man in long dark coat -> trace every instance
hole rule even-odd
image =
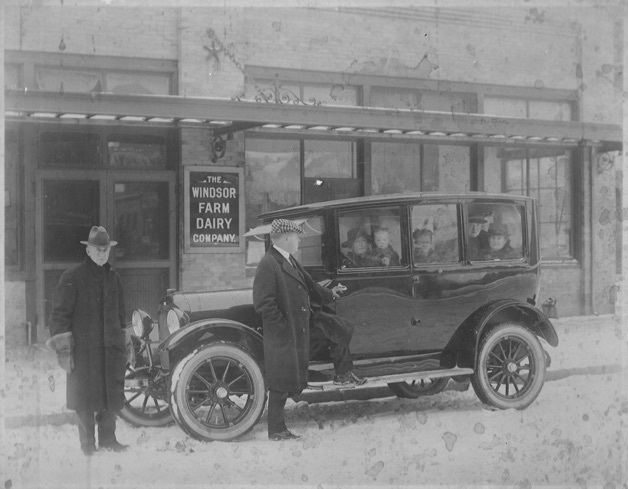
[[[262,316],[264,332],[265,377],[269,391],[268,412],[268,434],[270,439],[275,441],[300,438],[287,429],[284,416],[284,407],[288,398],[297,395],[307,387],[310,350],[310,337],[316,338],[325,337],[332,342],[332,356],[336,373],[334,384],[360,384],[366,382],[353,373],[353,366],[350,356],[349,345],[353,332],[353,324],[343,318],[322,312],[323,304],[339,297],[338,292],[344,289],[340,284],[329,290],[316,283],[294,258],[299,246],[299,236],[304,231],[293,222],[285,219],[275,219],[271,225],[271,246],[258,265],[253,287],[253,300],[256,311]]]
[[[118,442],[115,435],[116,423],[115,413],[123,407],[124,397],[124,380],[126,363],[125,346],[125,310],[121,280],[117,272],[107,263],[110,251],[118,242],[111,240],[104,227],[94,226],[90,231],[88,241],[80,241],[87,246],[85,260],[77,266],[64,272],[54,291],[50,325],[51,343],[59,353],[61,343],[73,345],[73,350],[62,365],[67,371],[67,408],[77,411],[79,438],[83,452],[89,456],[96,450],[95,439],[95,427],[97,421],[99,448],[120,451],[128,447]]]

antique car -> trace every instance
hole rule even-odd
[[[328,309],[356,324],[350,349],[357,373],[369,380],[362,388],[385,385],[398,397],[413,398],[441,391],[450,378],[469,380],[481,402],[499,409],[523,409],[535,400],[542,388],[550,359],[544,345],[558,346],[556,330],[541,309],[538,211],[535,200],[524,196],[477,193],[458,194],[420,193],[361,197],[293,207],[262,214],[261,225],[245,234],[259,237],[266,249],[270,243],[268,234],[273,218],[288,218],[300,224],[304,230],[297,258],[313,277],[324,286],[345,285],[346,291]],[[174,421],[189,435],[200,440],[232,440],[250,431],[264,412],[266,397],[263,352],[263,325],[252,304],[252,289],[201,292],[171,291],[161,300],[156,320],[139,310],[133,311],[136,357],[127,374],[125,418],[137,424],[157,426]],[[314,390],[341,388],[332,383],[333,368],[327,347],[314,352],[310,362],[310,388]],[[149,341],[152,329],[158,328],[160,343]]]

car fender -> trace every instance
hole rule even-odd
[[[538,309],[530,304],[510,299],[502,299],[484,305],[467,318],[452,337],[443,352],[443,359],[442,366],[447,367],[457,366],[474,368],[481,339],[492,327],[510,321],[520,323],[537,336],[545,340],[550,345],[554,347],[558,346],[558,336],[550,320]]]
[[[259,332],[242,323],[228,319],[212,318],[193,322],[180,329],[161,342],[159,346],[163,368],[169,370],[188,353],[206,344],[221,341],[235,343],[246,349],[261,363],[263,359],[263,338]]]

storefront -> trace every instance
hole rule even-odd
[[[587,96],[570,81],[551,88],[511,80],[514,74],[502,75],[498,85],[487,72],[485,81],[444,81],[398,69],[393,77],[383,69],[337,71],[310,57],[306,69],[291,69],[270,64],[238,63],[220,37],[189,10],[162,9],[151,18],[168,34],[151,38],[153,31],[137,26],[166,60],[132,57],[124,45],[107,46],[107,56],[61,50],[52,52],[16,49],[17,32],[10,31],[5,58],[5,96],[6,334],[9,344],[22,344],[28,338],[45,341],[51,291],[62,271],[83,258],[80,242],[94,223],[105,225],[120,243],[112,259],[123,278],[129,308],[140,307],[152,312],[166,288],[199,290],[249,287],[264,243],[241,237],[261,212],[294,205],[354,196],[415,191],[517,193],[535,196],[541,204],[541,240],[544,269],[542,297],[556,296],[561,315],[613,313],[621,251],[618,212],[621,208],[621,125],[582,117]],[[231,28],[241,50],[250,49],[250,31],[237,22]],[[48,15],[55,26],[70,22],[51,6],[36,15]],[[566,29],[552,43],[570,54],[571,39]],[[334,18],[339,25],[348,18],[370,18],[370,14],[347,10]],[[557,53],[552,70],[563,73],[574,60],[563,61]],[[447,30],[463,23],[470,33],[474,29],[461,13]],[[184,24],[175,50],[167,40]],[[247,12],[234,14],[243,24],[254,22]],[[441,65],[458,62],[442,54]],[[202,54],[198,50],[194,35],[202,37]],[[284,22],[298,18],[296,11],[283,17]],[[111,8],[108,15],[119,16],[121,11]],[[331,14],[324,10],[314,14],[328,18]],[[539,41],[539,53],[549,44]],[[611,105],[609,98],[594,103]],[[29,37],[27,22],[22,35]]]

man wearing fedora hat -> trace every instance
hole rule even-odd
[[[353,373],[353,364],[350,357],[349,346],[354,327],[350,321],[322,311],[323,305],[338,297],[344,287],[339,284],[330,290],[316,283],[309,274],[294,258],[299,246],[299,235],[303,234],[302,228],[292,221],[284,219],[275,219],[271,224],[271,246],[258,264],[253,287],[253,300],[256,311],[262,316],[264,332],[263,338],[264,348],[265,378],[269,390],[268,411],[268,438],[275,441],[301,438],[287,429],[284,416],[284,408],[288,398],[296,396],[308,385],[308,364],[312,347],[325,340],[331,341],[331,353],[336,373],[334,384],[359,385],[366,381]]]
[[[60,363],[67,373],[67,408],[77,411],[79,439],[82,451],[89,456],[96,451],[95,428],[98,424],[98,444],[100,449],[123,451],[128,447],[119,443],[115,435],[116,424],[115,413],[123,407],[126,360],[125,345],[125,310],[121,280],[117,272],[107,263],[111,249],[118,242],[111,240],[104,226],[92,226],[87,241],[81,241],[86,247],[86,257],[82,263],[64,272],[54,290],[50,326],[51,338],[48,343],[58,352]]]

